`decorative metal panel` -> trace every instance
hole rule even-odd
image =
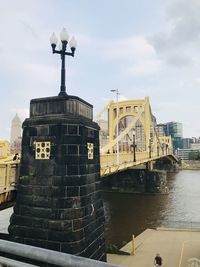
[[[47,142],[35,142],[35,159],[40,159],[45,160],[50,159],[50,153],[51,145],[49,141],[45,141]]]
[[[92,143],[87,143],[88,153],[88,159],[93,159],[94,157],[94,144]]]

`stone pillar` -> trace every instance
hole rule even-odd
[[[9,228],[9,233],[14,241],[45,248],[59,251],[94,259],[105,261],[104,220],[104,216],[103,203],[101,195],[100,172],[99,141],[99,127],[96,123],[92,121],[93,112],[93,108],[90,104],[79,98],[74,96],[67,96],[65,97],[51,97],[31,100],[30,109],[30,118],[26,119],[23,124],[22,155],[17,200],[11,220]]]

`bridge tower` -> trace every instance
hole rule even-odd
[[[104,176],[130,168],[145,164],[147,166],[147,170],[152,170],[154,162],[161,157],[165,157],[172,154],[172,150],[173,148],[171,140],[171,136],[162,136],[158,133],[156,119],[152,113],[148,96],[143,99],[135,100],[129,100],[116,102],[110,101],[106,107],[102,111],[97,114],[96,119],[100,122],[101,115],[104,111],[108,111],[108,134],[101,144],[101,175]]]
[[[99,126],[93,120],[93,106],[76,96],[70,96],[66,94],[65,96],[50,97],[31,100],[30,107],[30,117],[25,120],[23,124],[22,153],[20,173],[17,198],[9,228],[9,232],[13,240],[17,242],[59,251],[94,259],[105,261],[104,222],[104,215],[103,204],[101,196],[100,173],[99,140]]]
[[[139,137],[140,142],[137,147],[141,151],[148,151],[150,146],[150,142],[152,142],[153,132],[154,127],[153,122],[149,100],[149,96],[144,99],[140,100],[132,100],[117,102],[110,102],[108,108],[109,144],[102,148],[102,153],[108,153],[106,152],[112,153],[116,151],[115,147],[117,142],[125,143],[129,143],[129,144],[133,142],[133,129],[136,134],[136,138]],[[116,132],[117,124],[119,124],[119,137],[116,136]],[[123,151],[122,145],[120,150]],[[119,114],[117,118],[117,113]],[[130,147],[130,145],[126,148]]]

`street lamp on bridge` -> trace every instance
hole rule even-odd
[[[55,54],[60,54],[62,63],[61,66],[61,83],[59,96],[67,96],[66,90],[65,79],[65,57],[66,55],[74,57],[75,50],[77,45],[77,43],[74,37],[73,36],[69,42],[69,35],[66,30],[64,27],[60,34],[60,36],[61,42],[59,46],[59,50],[56,50],[56,47],[58,40],[54,32],[50,37],[50,41],[52,48],[52,53]],[[66,52],[67,46],[68,43],[71,50],[71,52]]]
[[[116,100],[117,108],[116,112],[117,110],[116,114],[117,113],[116,115],[117,119],[116,134],[116,137],[117,139],[119,135],[119,111],[118,102],[119,94],[120,94],[118,89],[114,89],[109,91],[117,93],[116,94]],[[119,143],[118,138],[117,140],[117,145],[116,143],[117,147],[116,145],[117,155],[117,165],[119,165]]]
[[[133,131],[133,145],[132,143],[133,149],[133,161],[136,162],[136,145],[137,147],[136,142],[136,132],[134,128]]]

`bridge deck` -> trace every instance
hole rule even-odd
[[[104,176],[109,175],[118,171],[121,171],[129,168],[133,168],[139,165],[141,165],[145,164],[149,162],[155,161],[159,159],[168,157],[169,158],[173,158],[174,162],[178,162],[178,159],[171,153],[167,153],[160,155],[154,155],[150,158],[147,152],[137,152],[136,155],[136,161],[133,160],[133,153],[120,153],[119,156],[119,165],[117,162],[117,155],[115,154],[105,154],[101,155],[100,161],[101,165],[101,176]]]

